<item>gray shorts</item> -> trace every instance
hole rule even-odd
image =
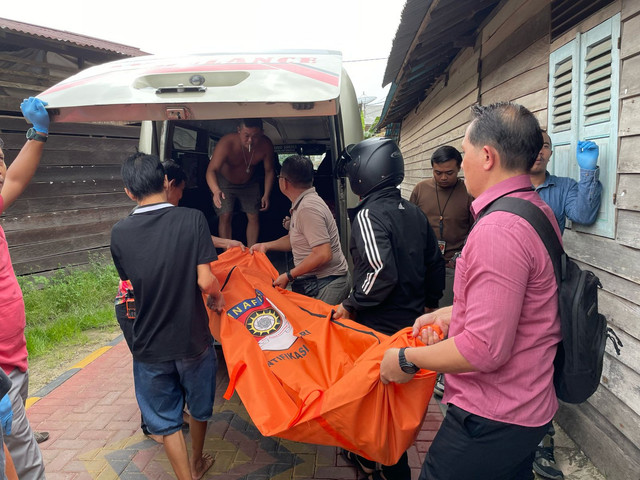
[[[240,205],[240,210],[248,214],[257,214],[261,206],[261,191],[259,183],[253,179],[245,184],[234,184],[225,179],[222,175],[218,175],[217,178],[219,187],[226,197],[221,200],[222,206],[219,208],[214,205],[215,212],[218,216],[222,214],[233,213],[236,200],[238,200]]]

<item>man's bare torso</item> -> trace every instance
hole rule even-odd
[[[253,176],[256,165],[265,160],[272,150],[271,143],[269,139],[263,135],[252,145],[250,149],[243,145],[239,133],[231,133],[224,136],[216,147],[222,149],[223,158],[220,173],[228,182],[235,184],[245,184],[251,181]]]

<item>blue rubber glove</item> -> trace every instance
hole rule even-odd
[[[577,161],[580,168],[590,170],[594,170],[597,165],[597,161],[599,153],[599,147],[594,142],[590,141],[578,141],[577,148]]]
[[[4,435],[10,435],[12,426],[13,416],[13,412],[8,394],[5,394],[0,401],[0,423],[3,429]]]
[[[38,132],[48,134],[48,129],[50,121],[48,113],[45,108],[48,103],[34,97],[30,97],[24,100],[23,101],[20,106],[22,112],[25,118],[28,122],[33,124],[33,128]]]

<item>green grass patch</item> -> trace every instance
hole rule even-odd
[[[113,264],[94,262],[88,268],[60,270],[50,277],[38,276],[18,277],[23,293],[26,312],[26,327],[25,334],[30,358],[34,358],[51,352],[61,347],[81,344],[86,338],[86,331],[97,329],[119,329],[115,317],[113,304],[118,284],[118,275]]]

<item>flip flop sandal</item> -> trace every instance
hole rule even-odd
[[[361,472],[368,476],[375,473],[375,462],[371,462],[367,460],[361,458],[354,453],[346,450],[342,448],[341,456],[349,463],[355,466]],[[366,464],[370,462],[370,466]]]

